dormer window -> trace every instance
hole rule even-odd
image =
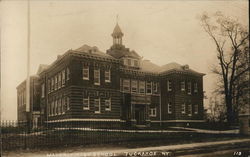
[[[127,59],[128,61],[128,66],[129,66],[133,65],[131,63],[131,59]]]
[[[139,63],[138,60],[134,60],[134,65],[135,67],[139,67]]]

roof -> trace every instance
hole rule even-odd
[[[141,64],[141,70],[147,72],[153,72],[157,73],[160,69],[160,66],[157,65],[153,63],[149,60],[142,60],[140,66]]]
[[[161,66],[160,71],[159,69],[159,73],[162,73],[174,70],[176,71],[183,72],[187,72],[200,75],[205,75],[202,73],[197,72],[194,70],[190,69],[188,65],[187,64],[185,65],[181,65],[175,62],[170,62],[172,63],[169,63],[165,65]]]
[[[49,68],[49,65],[44,64],[40,64],[38,69],[37,74],[40,74],[41,73],[45,70]]]
[[[182,65],[175,62],[172,62],[162,66],[159,66],[155,64],[148,60],[143,60],[141,63],[141,70],[147,72],[158,73],[162,73],[170,71],[172,71],[187,72],[200,75],[204,75],[205,74],[201,73],[195,71],[191,69],[190,69],[188,65]]]
[[[113,31],[112,35],[113,37],[116,36],[123,36],[123,34],[119,25],[117,24],[119,23],[117,23]]]
[[[115,58],[101,51],[95,46],[92,47],[88,45],[84,44],[84,45],[72,51],[75,53],[87,54],[93,56],[107,58],[111,59],[115,59]]]

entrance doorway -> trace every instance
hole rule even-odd
[[[136,103],[135,108],[135,114],[136,124],[139,125],[145,125],[145,124],[146,120],[145,122],[146,117],[145,112],[145,105],[137,105]]]

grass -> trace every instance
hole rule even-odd
[[[71,147],[80,146],[85,147],[89,145],[96,145],[105,144],[130,148],[152,146],[166,145],[175,144],[210,141],[223,140],[239,138],[246,138],[240,135],[232,134],[206,134],[194,132],[171,132],[149,133],[141,133],[135,132],[131,133],[127,132],[114,132],[98,131],[74,130],[55,130],[53,131],[48,131],[41,134],[36,134],[31,136],[16,134],[5,134],[2,138],[3,146],[3,150],[10,150],[30,148],[31,149],[53,149]]]

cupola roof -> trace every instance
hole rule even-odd
[[[117,24],[119,23],[117,23],[113,31],[112,35],[113,37],[118,36],[123,36],[123,34],[119,25]]]

